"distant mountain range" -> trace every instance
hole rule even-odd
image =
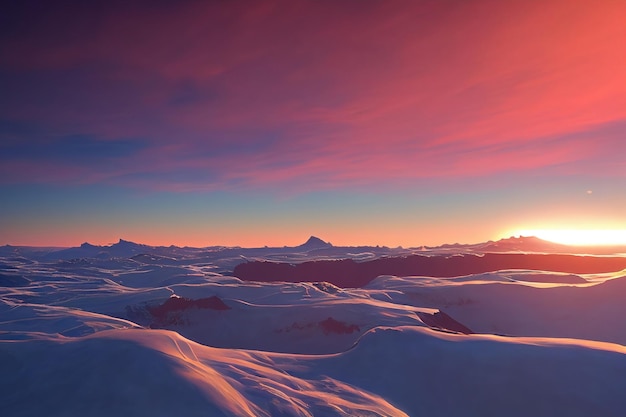
[[[391,256],[417,254],[492,253],[507,253],[511,252],[526,253],[613,255],[626,254],[626,247],[591,246],[587,247],[563,245],[543,240],[536,237],[514,237],[474,244],[447,244],[439,246],[425,246],[413,248],[391,248],[383,246],[335,246],[315,236],[311,236],[305,243],[297,246],[250,248],[217,246],[201,248],[170,246],[151,246],[120,239],[117,243],[110,245],[95,245],[84,243],[78,247],[64,248],[44,248],[6,245],[0,248],[0,256],[26,256],[37,259],[54,260],[65,260],[85,258],[107,259],[114,258],[129,258],[142,255],[151,255],[174,259],[183,259],[204,257],[208,259],[223,258],[230,256],[237,258],[271,257],[287,254],[302,254],[311,257],[350,258]],[[142,257],[147,262],[150,258]]]

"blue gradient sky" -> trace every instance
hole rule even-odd
[[[314,234],[335,244],[428,245],[496,239],[524,229],[626,229],[626,165],[622,156],[626,153],[626,55],[624,51],[626,3],[618,1],[395,1],[136,2],[131,5],[121,2],[16,2],[0,20],[0,244],[75,245],[85,241],[102,244],[124,239],[159,245],[293,245]]]

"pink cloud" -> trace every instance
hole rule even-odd
[[[148,187],[221,188],[235,183],[256,186],[298,182],[312,188],[386,181],[489,175],[503,172],[566,169],[595,155],[602,158],[603,137],[572,139],[577,134],[626,119],[626,55],[618,53],[626,33],[623,20],[626,4],[604,0],[596,3],[563,1],[397,2],[363,3],[356,7],[346,3],[277,1],[240,5],[191,1],[181,6],[112,8],[91,17],[89,28],[59,11],[58,17],[85,36],[53,38],[43,43],[39,31],[5,43],[2,65],[16,71],[77,72],[76,80],[64,78],[58,91],[43,84],[43,105],[32,99],[10,108],[6,116],[21,120],[35,120],[54,132],[84,132],[105,140],[123,137],[148,138],[154,146],[98,171],[67,167],[50,176],[33,167],[23,168],[33,179],[68,178],[77,170],[76,178],[141,184]],[[167,179],[170,173],[182,173],[179,179]],[[150,180],[161,175],[166,181]]]

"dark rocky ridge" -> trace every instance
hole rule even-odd
[[[289,282],[312,282],[325,281],[343,288],[354,288],[363,287],[380,275],[447,277],[460,276],[512,269],[537,270],[576,274],[606,273],[626,269],[626,257],[579,256],[575,255],[554,254],[488,253],[483,255],[426,256],[418,255],[403,257],[387,257],[359,263],[349,259],[343,260],[315,261],[293,264],[262,261],[256,261],[239,264],[234,268],[233,275],[241,280],[268,282],[282,281]],[[578,283],[574,276],[572,282],[559,281],[563,283]]]
[[[214,296],[205,298],[193,299],[182,297],[171,297],[161,304],[156,306],[148,306],[146,310],[150,313],[154,320],[149,327],[158,328],[168,325],[175,324],[179,324],[179,314],[190,309],[206,309],[223,311],[231,309],[219,297]]]

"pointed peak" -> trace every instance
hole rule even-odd
[[[140,246],[140,245],[134,242],[125,240],[120,238],[119,241],[113,246]]]
[[[317,237],[312,235],[309,238],[305,244],[314,243],[319,243],[328,244],[328,243]]]
[[[310,250],[311,249],[327,248],[332,247],[332,244],[326,242],[319,238],[315,236],[310,236],[308,240],[303,244],[297,247]]]

